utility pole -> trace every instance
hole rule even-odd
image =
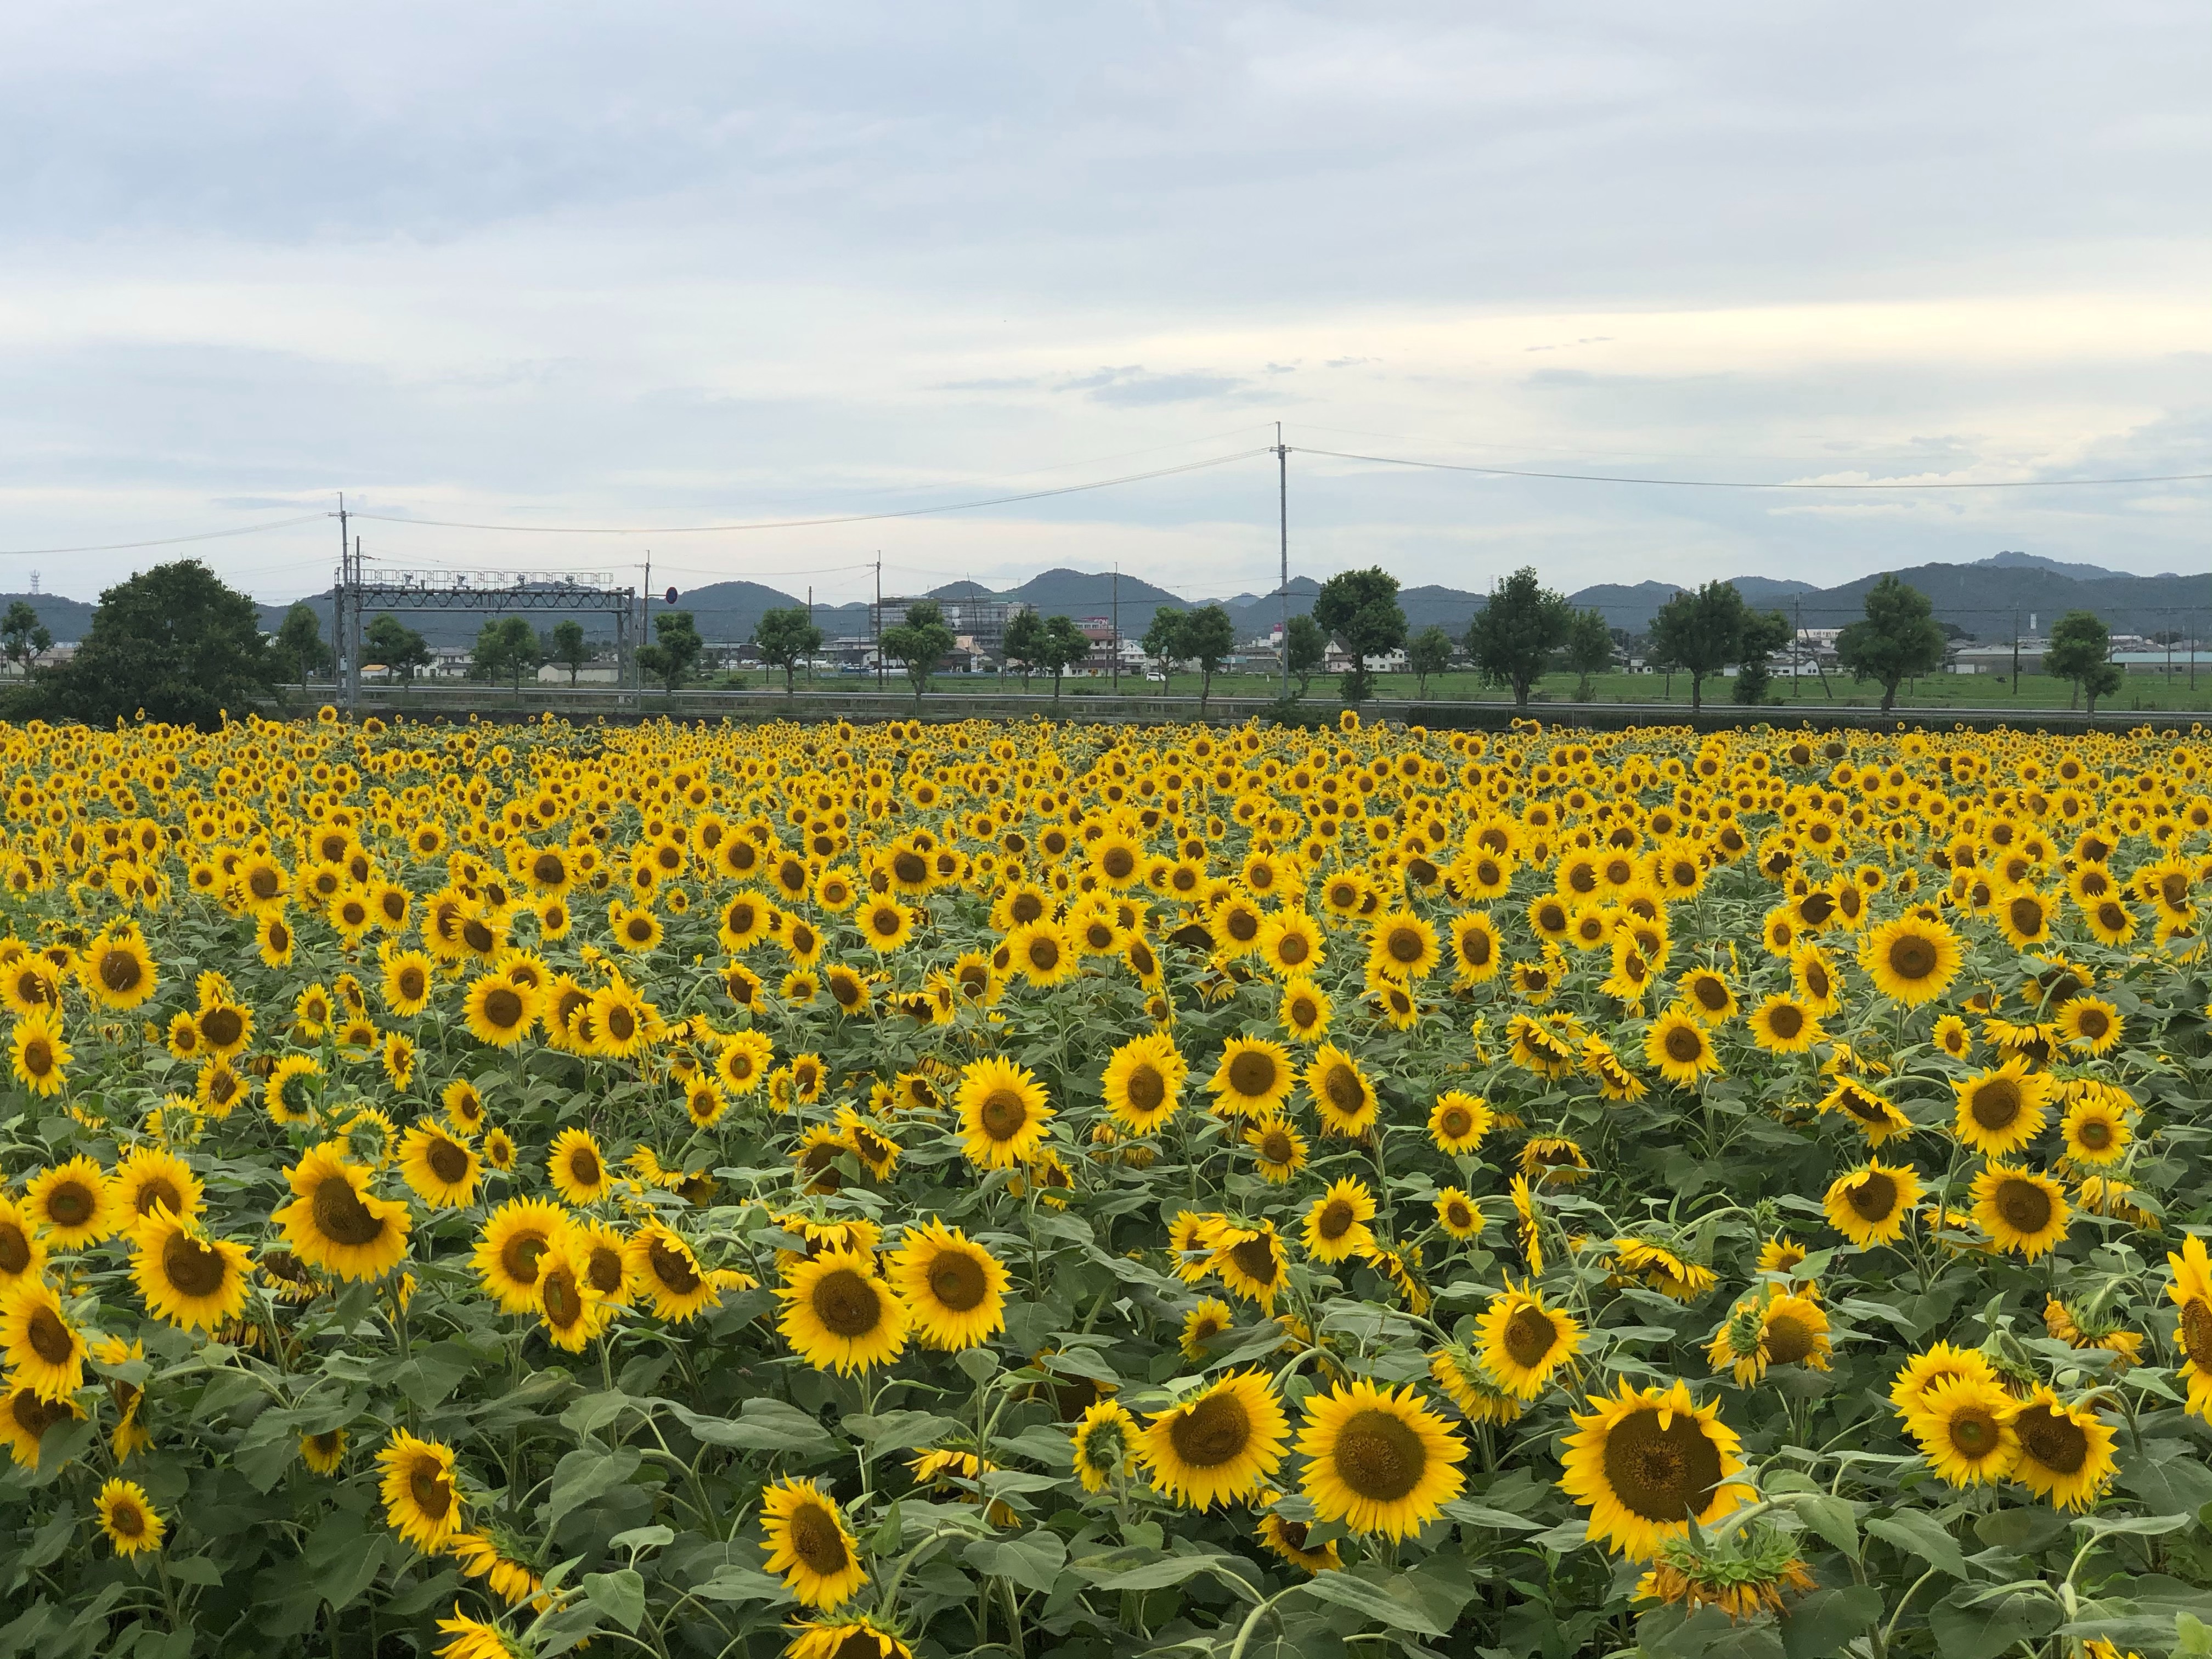
[[[2020,645],[2019,611],[2016,605],[2014,611],[2012,676],[2012,696],[2018,697],[2020,690]]]
[[[1114,567],[1111,592],[1111,670],[1113,691],[1118,696],[1119,686],[1120,637],[1118,618],[1118,562]]]
[[[886,678],[882,648],[881,612],[882,609],[881,574],[882,566],[879,551],[874,563],[875,599],[872,615],[872,629],[877,661],[879,694],[885,690]]]
[[[815,621],[814,586],[809,584],[807,602],[810,629],[813,628]],[[808,682],[811,687],[814,683],[813,655],[810,654],[807,665],[808,670]]]
[[[361,537],[354,538],[352,568],[355,599],[349,608],[347,648],[348,668],[346,680],[349,716],[357,717],[359,709],[363,626],[363,608],[359,592],[363,578]]]
[[[1287,488],[1287,450],[1282,437],[1282,423],[1277,421],[1277,451],[1279,464],[1279,508],[1280,559],[1280,649],[1279,653],[1282,673],[1281,694],[1286,703],[1290,695],[1290,672],[1288,662]]]
[[[641,647],[650,642],[649,623],[652,586],[650,553],[649,548],[645,555],[641,618],[640,625],[639,643]],[[644,672],[641,659],[637,663],[638,706],[641,714]]]
[[[333,595],[331,640],[336,694],[343,700],[344,694],[346,668],[345,648],[345,610],[350,575],[351,548],[348,511],[341,491],[337,513],[341,527],[341,564]]]

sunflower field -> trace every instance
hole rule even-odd
[[[0,1147],[0,1656],[245,1655],[910,1659],[915,1656],[1729,1656],[1730,1659],[2212,1653],[2212,1200],[2204,890],[2212,876],[2212,738],[2202,732],[1432,732],[1084,726],[359,726],[0,729],[0,991],[10,1023]]]

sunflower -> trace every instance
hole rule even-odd
[[[560,1206],[540,1199],[515,1198],[502,1203],[486,1218],[471,1255],[471,1265],[481,1284],[503,1313],[530,1314],[538,1308],[538,1281],[544,1254],[571,1219]]]
[[[570,1245],[581,1257],[586,1279],[601,1301],[610,1309],[631,1305],[635,1283],[628,1256],[629,1240],[616,1228],[597,1218],[583,1218],[571,1223]]]
[[[91,1000],[101,1007],[123,1012],[140,1006],[154,994],[157,983],[156,968],[142,937],[126,925],[93,941],[78,963],[78,977]]]
[[[1446,1187],[1440,1190],[1434,1202],[1437,1224],[1451,1238],[1462,1241],[1479,1237],[1487,1224],[1478,1202],[1457,1187]]]
[[[953,1352],[978,1345],[1004,1329],[1007,1272],[995,1256],[957,1229],[948,1229],[933,1220],[911,1230],[888,1265],[888,1280],[903,1300],[918,1338],[926,1347]]]
[[[29,1182],[22,1203],[46,1249],[83,1249],[112,1237],[131,1218],[116,1201],[108,1176],[91,1157],[81,1154],[63,1164],[42,1170]]]
[[[466,1138],[426,1117],[422,1119],[402,1137],[398,1152],[399,1171],[409,1188],[430,1209],[460,1207],[473,1203],[481,1176],[480,1160]]]
[[[2021,885],[1997,900],[1992,911],[2005,938],[2017,949],[2024,950],[2049,939],[2054,906],[2050,899],[2031,887]]]
[[[1905,1006],[1917,1006],[1939,997],[1957,976],[1964,957],[1957,938],[1947,927],[1910,914],[1869,931],[1861,946],[1860,959],[1881,994]]]
[[[1685,1383],[1678,1380],[1669,1389],[1632,1387],[1624,1380],[1616,1395],[1590,1395],[1591,1413],[1573,1414],[1577,1431],[1566,1439],[1560,1486],[1577,1504],[1589,1507],[1588,1535],[1632,1559],[1648,1559],[1663,1540],[1686,1534],[1690,1521],[1710,1526],[1749,1498],[1749,1489],[1728,1479],[1745,1467],[1736,1454],[1739,1437],[1718,1419],[1718,1402],[1698,1407]]]
[[[206,1236],[188,1219],[176,1216],[164,1207],[140,1224],[135,1237],[137,1248],[131,1264],[134,1279],[150,1314],[179,1328],[214,1330],[243,1313],[252,1278],[252,1261],[246,1245]]]
[[[13,1075],[36,1096],[46,1097],[59,1092],[66,1080],[66,1068],[75,1056],[64,1040],[58,1010],[44,1008],[20,1016],[15,1023],[9,1042]]]
[[[1923,1404],[1929,1390],[1942,1382],[1966,1377],[1995,1382],[1996,1375],[1984,1355],[1978,1350],[1959,1347],[1948,1342],[1939,1342],[1925,1352],[1910,1357],[1893,1380],[1888,1398],[1899,1413],[1908,1413]]]
[[[1213,1297],[1201,1298],[1183,1317],[1177,1342],[1183,1357],[1193,1364],[1202,1365],[1212,1358],[1212,1341],[1233,1329],[1235,1315],[1228,1304]]]
[[[376,1459],[381,1471],[380,1492],[388,1525],[428,1555],[437,1555],[461,1525],[463,1502],[455,1476],[455,1458],[453,1449],[441,1443],[422,1439],[404,1430],[397,1430]]]
[[[1680,1007],[1668,1009],[1653,1022],[1644,1043],[1644,1059],[1677,1087],[1694,1087],[1704,1074],[1720,1072],[1717,1052],[1705,1024]]]
[[[128,1558],[144,1551],[161,1548],[167,1524],[154,1508],[147,1492],[137,1483],[112,1477],[101,1487],[95,1500],[95,1513],[101,1530],[118,1555]]]
[[[1212,1110],[1222,1117],[1255,1119],[1273,1115],[1285,1101],[1297,1079],[1287,1049],[1272,1041],[1240,1036],[1231,1037],[1225,1044],[1218,1064],[1207,1085],[1216,1097]]]
[[[1970,1057],[1974,1042],[1966,1022],[1956,1015],[1944,1015],[1937,1020],[1932,1033],[1932,1042],[1938,1049],[1954,1059],[1963,1060]]]
[[[724,1040],[717,1051],[714,1065],[715,1077],[726,1092],[742,1097],[757,1091],[773,1062],[774,1048],[772,1041],[761,1031],[749,1030],[737,1033]]]
[[[2090,1507],[2115,1472],[2114,1431],[2087,1406],[2067,1407],[2047,1385],[2039,1387],[2020,1407],[2011,1424],[2021,1449],[2010,1476],[2060,1509],[2080,1510]]]
[[[1462,1348],[1446,1347],[1431,1353],[1428,1363],[1431,1377],[1473,1423],[1507,1423],[1517,1421],[1522,1413],[1522,1403],[1517,1396],[1493,1383],[1470,1354]]]
[[[57,1291],[41,1278],[21,1279],[0,1298],[0,1359],[4,1361],[9,1382],[30,1389],[41,1400],[53,1401],[66,1398],[82,1386],[88,1346],[80,1330],[70,1322]]]
[[[2119,1161],[2134,1136],[2126,1113],[2114,1103],[2100,1095],[2084,1095],[2069,1108],[2060,1126],[2067,1158],[2075,1163],[2100,1167]]]
[[[1404,985],[1427,975],[1437,964],[1442,957],[1433,926],[1425,919],[1407,911],[1396,911],[1376,918],[1369,935],[1369,964],[1377,972]]]
[[[1257,954],[1271,972],[1284,981],[1312,972],[1324,961],[1325,952],[1320,927],[1303,911],[1286,909],[1272,916],[1263,924],[1257,944]]]
[[[1124,1407],[1110,1399],[1096,1401],[1085,1408],[1073,1433],[1072,1449],[1075,1469],[1086,1492],[1099,1493],[1127,1474],[1135,1449],[1138,1431],[1134,1419]]]
[[[2166,1289],[2169,1298],[2180,1311],[2172,1341],[2183,1356],[2179,1372],[2187,1389],[2187,1411],[2212,1421],[2212,1261],[2202,1236],[2191,1233],[2183,1242],[2183,1252],[2166,1255],[2172,1276]]]
[[[1872,1147],[1881,1147],[1890,1140],[1912,1133],[1913,1124],[1895,1104],[1885,1096],[1869,1088],[1852,1077],[1839,1078],[1827,1095],[1816,1103],[1816,1109],[1823,1113],[1833,1112],[1849,1119]]]
[[[1114,1051],[1104,1069],[1101,1087],[1106,1109],[1118,1125],[1133,1135],[1148,1135],[1169,1122],[1181,1108],[1181,1091],[1188,1071],[1171,1037],[1164,1033],[1154,1033],[1124,1042]]]
[[[299,1443],[301,1456],[312,1472],[325,1475],[336,1474],[342,1467],[350,1437],[344,1429],[334,1429],[322,1431],[302,1433]]]
[[[891,1287],[877,1276],[872,1255],[834,1249],[794,1266],[777,1294],[785,1305],[778,1327],[796,1353],[817,1369],[852,1373],[895,1360],[906,1346],[910,1316]]]
[[[603,1302],[591,1273],[591,1257],[586,1237],[572,1224],[554,1239],[540,1261],[537,1287],[536,1310],[551,1341],[566,1352],[579,1352],[606,1328],[613,1310]]]
[[[1243,1139],[1255,1152],[1259,1172],[1265,1180],[1273,1184],[1285,1184],[1306,1164],[1308,1150],[1304,1139],[1287,1119],[1278,1115],[1259,1121],[1247,1128]]]
[[[832,1609],[854,1595],[869,1579],[859,1559],[857,1547],[834,1500],[810,1480],[781,1481],[769,1485],[762,1493],[763,1543],[768,1571],[782,1574],[786,1589],[805,1607]]]
[[[1685,974],[1679,983],[1680,1005],[1684,1011],[1710,1025],[1723,1025],[1738,1012],[1738,1002],[1731,988],[1720,974],[1710,969],[1699,968]]]
[[[1030,1160],[1042,1146],[1054,1109],[1046,1104],[1046,1091],[1028,1068],[994,1055],[971,1062],[963,1070],[955,1099],[964,1137],[963,1152],[969,1161],[988,1170],[1005,1169]]]
[[[1840,1175],[1828,1188],[1822,1204],[1831,1225],[1859,1248],[1895,1243],[1902,1235],[1906,1219],[1918,1202],[1922,1189],[1917,1171],[1911,1166],[1891,1166],[1875,1160]]]
[[[204,1206],[204,1184],[175,1153],[143,1146],[125,1154],[110,1184],[110,1194],[126,1227],[133,1227],[161,1209],[187,1221],[198,1216]]]
[[[464,1012],[470,1034],[481,1044],[500,1048],[512,1047],[526,1037],[538,1013],[534,995],[501,973],[482,975],[470,985],[464,997]]]
[[[1015,929],[1006,939],[1010,965],[1040,990],[1054,986],[1076,975],[1080,966],[1080,951],[1054,921],[1041,920]]]
[[[1995,1379],[1963,1376],[1940,1380],[1931,1383],[1906,1414],[1906,1425],[1937,1476],[1960,1488],[2001,1480],[2011,1473],[2021,1455],[2021,1443],[2014,1425],[2021,1406]]]
[[[336,1143],[325,1143],[309,1149],[285,1175],[295,1198],[273,1213],[271,1218],[283,1231],[287,1247],[307,1265],[350,1280],[379,1278],[392,1270],[407,1255],[410,1220],[407,1205],[376,1197],[368,1189],[368,1171],[347,1160]]]
[[[2024,1057],[2014,1054],[1996,1069],[1984,1071],[1954,1085],[1957,1099],[1954,1133],[1961,1142],[1986,1156],[2001,1157],[2024,1148],[2043,1128],[2054,1085],[2047,1076],[2033,1073]]]
[[[39,1235],[31,1212],[26,1205],[0,1194],[0,1294],[26,1277],[40,1273],[47,1259],[47,1249]]]
[[[2123,1020],[2117,1006],[2104,999],[2080,995],[2060,1005],[2056,1019],[2067,1045],[2096,1056],[2104,1055],[2123,1040]]]
[[[1137,1437],[1137,1455],[1155,1486],[1182,1507],[1203,1510],[1217,1503],[1249,1499],[1275,1472],[1284,1459],[1288,1423],[1279,1401],[1263,1377],[1249,1370],[1230,1374],[1184,1402],[1155,1414]]]
[[[1454,1090],[1439,1094],[1429,1115],[1428,1131],[1438,1150],[1451,1157],[1471,1156],[1495,1123],[1495,1115],[1484,1098]]]
[[[1362,1139],[1374,1127],[1379,1117],[1379,1099],[1374,1086],[1353,1057],[1335,1044],[1329,1042],[1318,1049],[1305,1066],[1302,1079],[1315,1106],[1326,1134]]]
[[[34,1469],[40,1466],[43,1435],[60,1423],[84,1417],[84,1410],[71,1399],[46,1401],[27,1383],[13,1382],[0,1395],[0,1436],[5,1437],[14,1462],[20,1467]]]
[[[1333,1263],[1364,1252],[1375,1241],[1369,1224],[1377,1212],[1376,1200],[1363,1182],[1354,1176],[1335,1181],[1308,1212],[1304,1222],[1303,1243],[1308,1255],[1316,1260]]]
[[[1582,1344],[1582,1328],[1570,1315],[1546,1307],[1540,1294],[1529,1285],[1516,1291],[1509,1287],[1507,1293],[1496,1297],[1477,1324],[1480,1365],[1495,1384],[1521,1400],[1534,1399],[1559,1369],[1571,1362]]]
[[[714,1278],[703,1270],[687,1242],[659,1222],[648,1222],[632,1235],[624,1248],[629,1277],[646,1291],[657,1317],[682,1323],[719,1301],[720,1288]]]
[[[2031,1262],[2064,1239],[2070,1213],[2061,1182],[2034,1171],[1993,1164],[1974,1176],[1972,1218],[1998,1248],[2018,1252]]]
[[[1167,1249],[1178,1278],[1187,1284],[1198,1284],[1212,1272],[1212,1257],[1226,1224],[1221,1216],[1180,1210],[1169,1227]]]
[[[783,1659],[915,1659],[913,1650],[893,1632],[879,1626],[872,1617],[864,1615],[857,1619],[830,1622],[817,1622],[793,1626],[794,1638],[784,1651]]]
[[[1273,1222],[1269,1219],[1250,1228],[1224,1227],[1218,1235],[1210,1266],[1233,1293],[1260,1304],[1263,1311],[1272,1315],[1274,1302],[1286,1281],[1287,1264]]]
[[[1419,1400],[1410,1385],[1395,1391],[1361,1379],[1310,1400],[1296,1450],[1307,1460],[1302,1488],[1322,1522],[1340,1522],[1355,1534],[1381,1533],[1400,1541],[1435,1519],[1465,1488],[1460,1468],[1467,1448],[1441,1418]]]
[[[283,1057],[270,1071],[264,1089],[264,1103],[272,1120],[282,1126],[309,1122],[313,1115],[313,1097],[308,1087],[309,1080],[322,1075],[322,1063],[313,1055],[295,1054]],[[210,1066],[222,1065],[221,1061],[211,1061]]]
[[[1312,980],[1299,977],[1285,983],[1278,1012],[1278,1020],[1291,1036],[1302,1042],[1310,1042],[1327,1032],[1334,1009],[1331,1000]]]
[[[1516,1175],[1510,1184],[1509,1192],[1515,1212],[1513,1229],[1516,1243],[1531,1278],[1542,1273],[1544,1260],[1541,1242],[1540,1213],[1534,1188],[1526,1176]]]
[[[392,952],[384,958],[380,988],[382,998],[391,1013],[400,1018],[414,1018],[428,1007],[434,984],[435,966],[431,958],[420,950]]]
[[[556,1137],[548,1155],[548,1173],[550,1182],[564,1202],[579,1206],[596,1203],[608,1194],[611,1181],[604,1155],[595,1138],[585,1128],[572,1127]]]
[[[1778,992],[1767,995],[1750,1014],[1747,1022],[1757,1046],[1770,1052],[1787,1054],[1804,1053],[1826,1037],[1816,1017],[1806,1005],[1784,994]]]
[[[472,1136],[484,1127],[486,1118],[485,1106],[481,1092],[471,1079],[454,1079],[441,1091],[440,1103],[448,1122],[458,1133]]]

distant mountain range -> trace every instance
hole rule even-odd
[[[2136,575],[2007,550],[1970,563],[1932,563],[1899,569],[1894,574],[1929,596],[1937,617],[1983,640],[2006,640],[2033,625],[2044,631],[2068,609],[2093,610],[2115,631],[2147,634],[2164,628],[2201,629],[2212,624],[2212,575]],[[1217,602],[1229,613],[1241,639],[1265,634],[1282,616],[1283,599],[1272,592],[1190,602],[1134,576],[1053,568],[1000,594],[968,580],[931,590],[930,597],[946,599],[994,597],[1026,602],[1046,614],[1117,618],[1123,635],[1141,635],[1158,608],[1193,609]],[[1859,617],[1874,575],[1827,589],[1801,580],[1744,575],[1733,580],[1747,603],[1757,608],[1781,610],[1806,627],[1838,627]],[[731,580],[680,593],[678,602],[709,642],[749,639],[763,611],[801,605],[799,599],[760,583]],[[1575,605],[1599,610],[1613,627],[1640,633],[1679,586],[1650,580],[1633,585],[1600,584],[1570,595]],[[1399,597],[1413,630],[1438,624],[1456,636],[1486,601],[1480,593],[1429,584],[1403,590]],[[92,605],[50,594],[0,594],[0,610],[17,599],[29,602],[58,641],[81,640],[91,623]],[[458,611],[415,614],[405,618],[434,646],[464,646],[474,637],[483,616]],[[830,637],[866,635],[870,630],[869,605],[817,605],[817,623]],[[1308,614],[1321,585],[1310,577],[1293,577],[1286,590],[1291,614]],[[263,605],[263,625],[273,632],[290,606]],[[331,605],[327,592],[305,600],[328,625]],[[587,635],[611,637],[607,619],[586,616]]]

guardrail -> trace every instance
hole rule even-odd
[[[1062,694],[932,690],[917,702],[910,692],[801,690],[789,698],[780,690],[643,691],[623,688],[530,685],[520,693],[494,687],[364,686],[360,714],[423,720],[475,719],[505,723],[535,720],[544,714],[629,724],[664,718],[747,721],[918,719],[934,724],[971,719],[1019,720],[1039,717],[1109,723],[1187,723],[1200,719],[1198,697],[1157,693]],[[1875,708],[1799,704],[1750,707],[1712,703],[1694,713],[1681,704],[1538,702],[1522,710],[1508,702],[1377,699],[1359,706],[1361,716],[1443,729],[1504,730],[1518,717],[1555,726],[1613,730],[1632,726],[1676,726],[1704,732],[1750,727],[1886,729],[1905,726],[2121,731],[2145,726],[2184,730],[2212,716],[2172,710],[2073,711],[2037,708],[1899,708],[1886,715]],[[1276,700],[1214,696],[1202,717],[1215,725],[1281,718],[1285,711]],[[1324,697],[1298,702],[1291,718],[1316,726],[1333,725],[1346,704]],[[329,701],[329,687],[287,688],[295,711]]]

